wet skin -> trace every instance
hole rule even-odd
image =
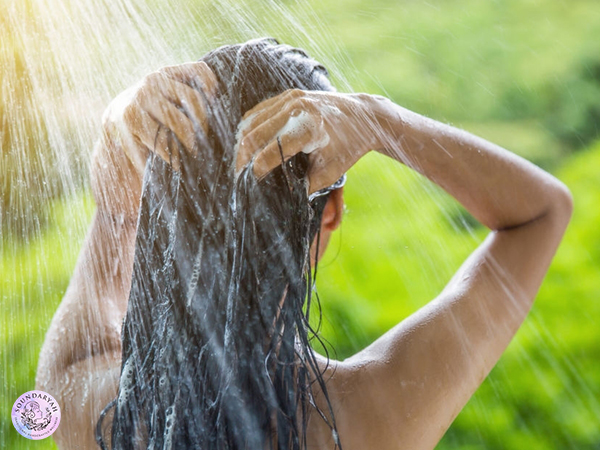
[[[361,351],[343,361],[331,361],[325,377],[344,449],[432,449],[498,360],[529,311],[569,221],[573,203],[568,189],[558,180],[527,161],[487,141],[402,108],[386,98],[369,95],[292,90],[261,103],[247,114],[238,147],[238,169],[253,158],[256,176],[262,176],[281,161],[275,138],[281,138],[286,157],[307,149],[307,142],[321,142],[324,147],[310,148],[310,193],[334,182],[365,154],[374,150],[418,171],[450,193],[490,232],[437,297]],[[97,448],[92,434],[101,409],[116,396],[121,362],[120,327],[125,314],[131,278],[142,173],[147,153],[154,145],[159,122],[174,133],[189,151],[193,151],[193,126],[176,111],[175,102],[190,116],[203,118],[208,104],[184,83],[199,79],[209,100],[216,93],[214,76],[202,62],[164,68],[117,98],[109,107],[103,121],[103,135],[95,149],[92,167],[92,188],[98,207],[67,292],[51,324],[39,360],[37,387],[54,395],[63,407],[63,421],[54,436],[59,448]],[[310,449],[333,449],[334,443],[329,429],[315,413],[309,422],[307,436]],[[333,192],[323,216],[322,235],[325,241],[340,223],[343,205],[342,190]],[[295,127],[291,119],[301,114],[306,127]],[[166,135],[158,134],[157,152],[166,145]],[[325,409],[319,394],[316,401]]]

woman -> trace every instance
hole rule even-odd
[[[380,96],[335,93],[327,82],[325,70],[301,52],[263,40],[217,50],[196,63],[162,69],[114,100],[104,118],[104,136],[95,153],[92,175],[98,210],[67,294],[54,319],[40,357],[38,387],[56,396],[68,418],[55,434],[59,448],[94,448],[94,427],[99,422],[100,444],[119,448],[257,448],[432,449],[503,352],[529,310],[568,223],[573,203],[566,186],[534,165],[482,139],[411,112]],[[334,183],[368,151],[377,151],[413,168],[445,189],[491,232],[438,297],[363,350],[344,361],[331,361],[310,351],[310,331],[302,307],[311,290],[310,263],[315,265],[342,216],[342,191]]]

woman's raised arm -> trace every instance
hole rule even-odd
[[[311,150],[311,190],[319,189],[322,180],[335,180],[365,153],[373,149],[413,168],[443,188],[492,232],[467,260],[438,297],[357,354],[334,366],[328,388],[336,413],[340,437],[346,450],[368,448],[391,449],[432,449],[495,364],[528,313],[570,219],[573,202],[568,189],[558,180],[526,160],[471,134],[411,112],[382,97],[359,94],[300,93],[287,93],[287,107],[273,99],[251,112],[240,143],[240,165],[253,158],[258,176],[280,162],[273,143],[276,138],[283,144],[283,153],[286,158],[299,151]],[[311,147],[305,144],[309,137],[322,145]],[[291,145],[293,135],[301,145]]]
[[[53,319],[40,354],[36,382],[37,387],[54,395],[63,410],[63,422],[54,437],[60,448],[96,449],[94,431],[101,411],[117,394],[121,360],[121,325],[126,311],[131,282],[138,213],[142,188],[143,173],[149,151],[153,151],[178,168],[177,154],[168,154],[169,133],[173,133],[188,151],[194,151],[194,125],[206,127],[205,101],[199,92],[200,87],[209,101],[217,89],[215,76],[204,62],[166,67],[148,76],[138,84],[120,94],[108,107],[103,118],[102,136],[95,148],[91,166],[92,189],[97,209],[66,293]]]

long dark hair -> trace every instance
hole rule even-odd
[[[236,129],[244,113],[263,100],[293,88],[308,90],[332,90],[326,69],[301,51],[267,38],[218,49],[202,57],[219,80],[219,93],[209,113],[210,132],[206,135],[197,122],[197,155],[190,154],[173,138],[171,145],[181,156],[180,170],[175,171],[159,157],[151,156],[147,162],[136,242],[132,286],[122,333],[122,364],[118,397],[104,409],[95,434],[101,448],[126,449],[300,449],[306,447],[305,435],[309,411],[317,409],[311,394],[316,383],[330,408],[317,412],[329,425],[339,444],[322,368],[318,367],[309,341],[316,336],[307,321],[314,280],[309,253],[311,244],[318,231],[327,195],[307,196],[307,154],[297,154],[258,183],[249,164],[236,178],[234,149]],[[105,431],[112,422],[110,441]]]

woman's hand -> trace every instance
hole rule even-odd
[[[242,168],[252,160],[255,175],[260,178],[289,158],[300,152],[309,153],[309,194],[332,184],[367,152],[378,147],[375,123],[376,115],[371,107],[372,96],[364,94],[345,94],[317,91],[306,91],[293,89],[260,103],[245,114],[238,132],[238,143],[236,165],[236,172],[240,172]]]
[[[215,95],[217,84],[214,74],[204,62],[165,67],[147,76],[139,83],[124,91],[113,100],[105,112],[103,119],[104,137],[123,149],[130,160],[136,164],[141,162],[144,166],[148,151],[154,151],[169,163],[175,155],[170,152],[167,140],[168,132],[172,132],[187,151],[195,151],[195,133],[200,128],[207,132],[206,114],[207,106],[205,99],[199,90],[201,89],[208,100]]]
[[[207,132],[208,126],[206,119],[210,100],[216,95],[217,81],[212,71],[203,61],[175,66],[165,67],[147,76],[139,83],[124,91],[111,102],[103,116],[102,137],[95,149],[92,168],[92,186],[99,207],[114,213],[136,215],[139,203],[144,168],[149,152],[154,152],[170,164],[175,170],[179,170],[179,156],[174,137],[179,141],[185,150],[196,153],[196,136],[199,131]]]

